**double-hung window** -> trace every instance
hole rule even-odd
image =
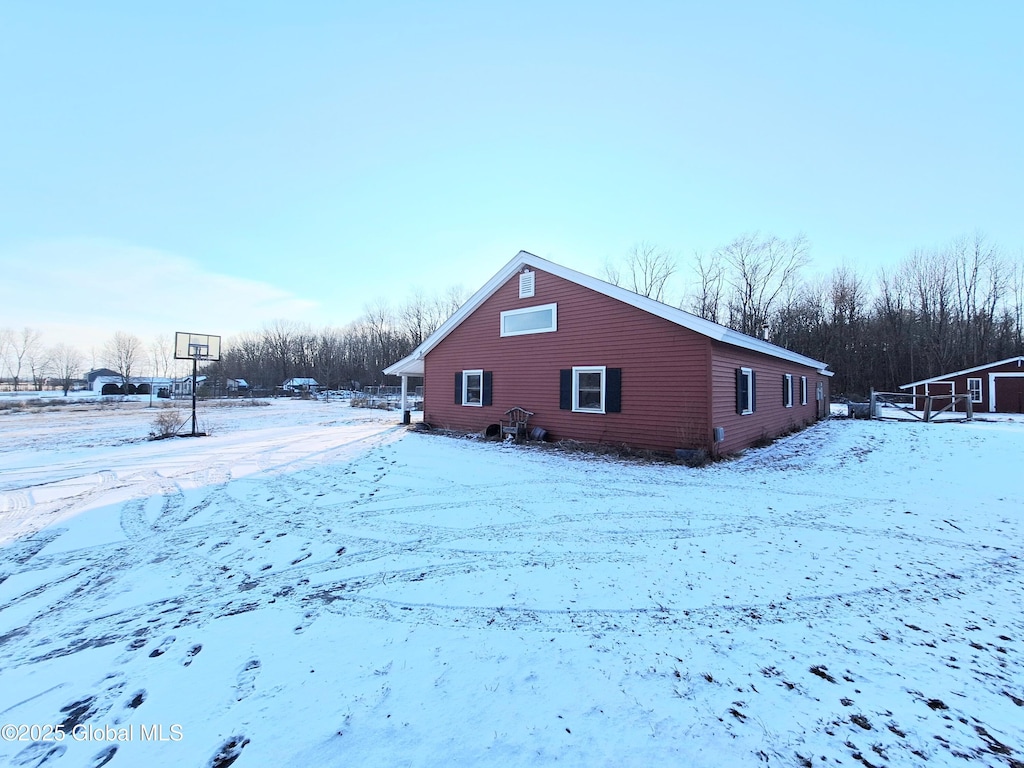
[[[790,374],[783,374],[783,403],[784,407],[789,408],[793,406],[793,376]]]
[[[478,406],[482,405],[482,390],[483,370],[477,370],[473,371],[462,371],[463,405],[473,405]]]
[[[982,378],[967,378],[967,388],[972,403],[982,403]]]
[[[807,405],[808,399],[808,382],[806,376],[800,376],[800,405]]]
[[[455,404],[459,405],[480,407],[491,405],[492,372],[478,369],[459,371],[455,373]]]
[[[606,367],[579,367],[573,368],[573,411],[583,411],[601,413],[605,413],[605,389]]]
[[[579,366],[560,371],[560,408],[574,412],[603,414],[621,412],[621,368],[609,368],[605,366]]]
[[[735,369],[736,381],[736,409],[738,414],[744,415],[753,413],[756,408],[756,374],[752,369],[743,367]]]

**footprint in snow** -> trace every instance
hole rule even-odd
[[[24,749],[19,752],[12,758],[11,765],[20,767],[25,766],[37,768],[61,757],[67,749],[65,745],[48,742],[37,741],[30,744]]]
[[[148,641],[147,637],[149,633],[148,628],[141,628],[135,632],[136,637],[126,646],[125,653],[119,656],[114,662],[121,664],[127,663],[133,658],[133,654],[144,647]]]
[[[246,737],[239,735],[233,737],[224,743],[209,764],[209,768],[226,768],[236,761],[240,755],[242,750],[251,741]]]
[[[255,683],[256,677],[261,666],[260,660],[254,658],[247,662],[237,676],[236,693],[236,701],[241,701],[251,695],[255,688]]]
[[[118,749],[117,745],[112,745],[101,751],[93,758],[93,762],[87,768],[101,768],[106,765],[112,760]]]
[[[181,664],[186,667],[190,665],[196,655],[200,652],[202,648],[202,644],[197,644],[190,648]]]
[[[155,658],[163,655],[175,640],[175,636],[171,635],[164,638],[154,650],[149,654],[150,658]]]
[[[120,696],[125,686],[122,674],[119,673],[105,676],[101,684],[110,682],[102,692],[75,700],[67,704],[60,709],[60,716],[63,716],[62,725],[65,733],[70,733],[76,726],[98,718],[106,714]]]

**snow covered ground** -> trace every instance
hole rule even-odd
[[[409,432],[391,415],[322,402],[278,401],[266,407],[202,407],[206,438],[147,441],[156,412],[143,402],[0,413],[0,725],[0,764],[18,766],[533,766],[903,766],[1024,765],[1024,522],[1024,420],[937,424],[830,421],[730,462],[699,470]]]

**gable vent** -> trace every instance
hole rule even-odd
[[[519,274],[519,298],[532,298],[535,294],[535,273],[531,271],[527,271]]]

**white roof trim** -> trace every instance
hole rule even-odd
[[[1015,356],[1010,358],[955,372],[942,374],[926,379],[899,386],[900,389],[908,389],[917,385],[933,383],[953,377],[980,371],[997,366],[1007,364],[1013,362],[1024,363],[1024,356]]]
[[[423,375],[423,358],[471,314],[512,277],[525,267],[534,267],[595,291],[723,343],[764,354],[808,367],[816,368],[821,375],[832,376],[834,372],[826,371],[827,364],[704,319],[690,313],[549,261],[521,250],[445,322],[407,357],[384,369],[384,373],[390,375]]]
[[[383,373],[387,375],[410,376],[424,376],[424,362],[422,357],[417,357],[414,351],[414,353],[384,369]]]

